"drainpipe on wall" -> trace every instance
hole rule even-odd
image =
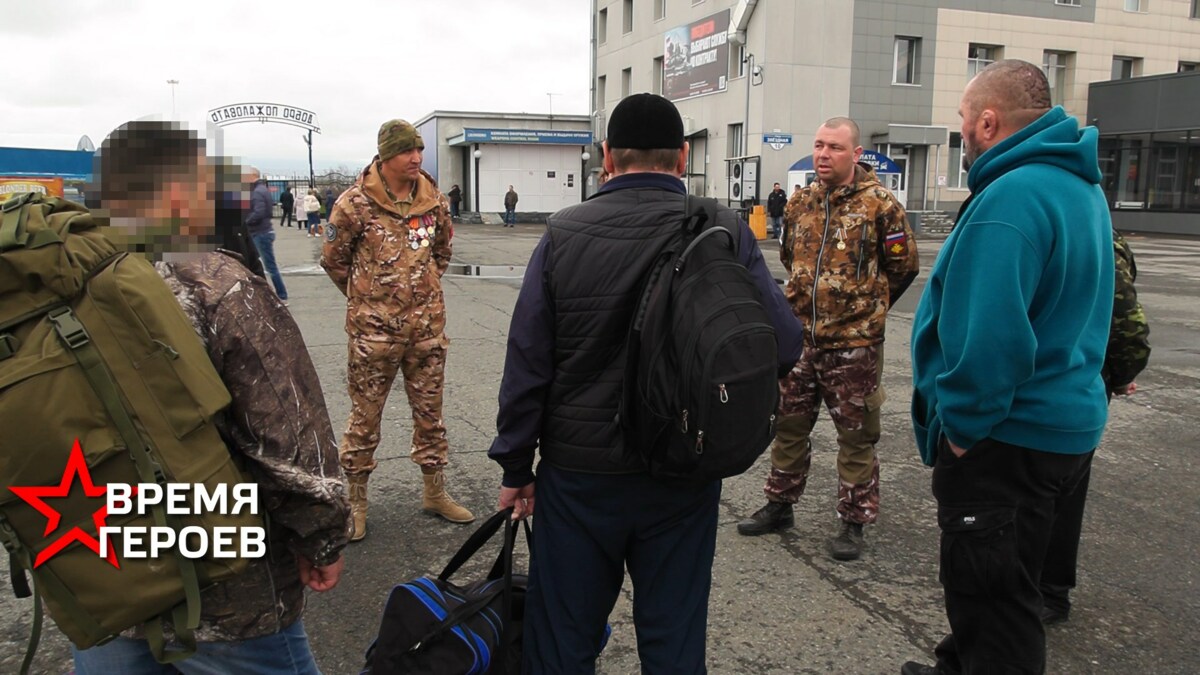
[[[742,46],[748,46],[747,28],[759,0],[740,0],[732,11],[730,24],[727,34],[728,42]],[[747,58],[745,82],[746,90],[746,105],[745,118],[743,122],[743,139],[742,156],[748,156],[749,152],[750,126],[749,114],[750,102],[750,90],[753,78],[753,57],[747,48],[745,52]]]
[[[731,13],[731,22],[728,31],[728,40],[739,45],[746,45],[746,31],[751,18],[758,3],[758,0],[740,0]]]

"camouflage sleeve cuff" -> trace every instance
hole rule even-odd
[[[343,537],[337,537],[322,544],[314,551],[306,550],[308,542],[299,542],[297,553],[309,560],[316,567],[324,567],[334,563],[341,555],[347,543],[347,539]]]

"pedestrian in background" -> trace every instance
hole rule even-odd
[[[506,227],[515,227],[516,219],[515,211],[518,200],[518,195],[513,186],[509,185],[508,190],[504,197],[504,204],[505,210],[504,223]]]
[[[775,182],[771,193],[769,194],[767,208],[771,229],[770,233],[772,237],[777,239],[782,235],[783,226],[784,210],[788,200],[788,195],[782,189],[780,183]]]
[[[282,212],[280,225],[283,227],[291,227],[293,220],[293,211],[295,198],[291,191],[290,186],[286,186],[279,200]]]
[[[307,231],[307,236],[310,238],[317,236],[320,223],[320,215],[321,205],[315,189],[310,189],[304,198],[304,208],[306,213]]]

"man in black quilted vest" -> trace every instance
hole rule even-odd
[[[617,411],[621,395],[630,322],[647,275],[655,259],[681,227],[686,189],[681,179],[689,151],[678,110],[660,95],[638,94],[625,99],[612,111],[604,153],[604,169],[612,176],[590,200],[554,214],[529,263],[513,315],[501,388],[496,438],[488,454],[504,467],[499,507],[515,507],[515,517],[529,516],[539,502],[525,615],[525,673],[593,672],[605,635],[605,622],[615,603],[628,569],[635,592],[633,613],[643,673],[704,673],[708,602],[721,484],[675,486],[650,478],[639,452],[624,447]],[[740,232],[739,257],[755,281],[777,334],[780,372],[788,372],[802,351],[801,327],[769,273],[750,229],[731,211],[721,207],[717,217]],[[534,481],[535,448],[542,455]]]

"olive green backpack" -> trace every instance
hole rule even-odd
[[[8,488],[60,485],[75,441],[80,444],[94,485],[111,483],[204,483],[211,494],[221,485],[249,482],[232,458],[212,420],[230,404],[230,396],[179,302],[149,262],[118,250],[105,238],[84,206],[31,193],[10,197],[0,211],[0,460],[0,539],[10,554],[14,590],[28,596],[25,570],[32,574],[35,602],[34,628],[23,669],[30,665],[41,626],[41,598],[61,631],[80,649],[106,642],[124,630],[141,624],[158,660],[179,660],[194,651],[193,631],[200,622],[200,590],[245,570],[248,559],[207,557],[190,560],[174,549],[159,558],[121,558],[118,569],[77,540],[35,567],[38,556],[75,525],[92,537],[99,537],[93,515],[104,503],[101,498],[84,499],[75,476],[71,497],[50,502],[63,516],[53,533],[48,531],[48,518]],[[211,545],[214,527],[264,526],[262,517],[243,510],[240,515],[171,516],[161,504],[146,515],[107,516],[107,526],[202,527]],[[164,652],[162,619],[170,619],[185,650]]]

